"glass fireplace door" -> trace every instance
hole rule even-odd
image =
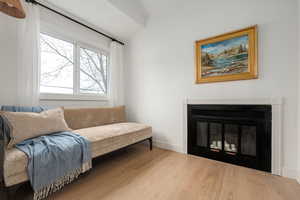
[[[234,155],[238,154],[255,157],[257,153],[257,127],[254,125],[243,125],[239,123],[229,122],[204,121],[200,120],[196,122],[195,133],[196,131],[196,146],[203,148],[209,149],[211,151],[215,152],[219,152],[223,151],[227,154]]]
[[[209,123],[209,130],[208,135],[210,147],[211,150],[214,151],[218,152],[222,150],[223,149],[222,136],[222,123],[218,123],[214,122],[213,123]]]
[[[243,166],[270,172],[271,170],[271,149],[272,119],[271,106],[267,105],[188,105],[188,153],[191,154],[204,157],[211,159]]]
[[[225,124],[224,127],[224,151],[230,154],[234,154],[238,153],[239,143],[239,125],[235,124]]]

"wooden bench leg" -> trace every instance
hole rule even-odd
[[[1,186],[0,191],[0,196],[1,198],[0,199],[2,200],[2,196],[4,199],[5,200],[10,200],[10,193],[8,188]]]
[[[6,187],[2,185],[0,188],[0,196],[4,198],[4,200],[16,200],[16,194],[18,190],[20,187],[20,185],[13,186],[9,187]],[[1,200],[3,199],[1,198],[0,198]]]
[[[153,145],[152,137],[150,138],[149,139],[150,151],[152,151]]]

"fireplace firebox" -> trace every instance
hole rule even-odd
[[[188,153],[194,155],[229,163],[264,171],[271,172],[271,141],[272,105],[188,105]]]

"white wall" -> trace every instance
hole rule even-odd
[[[283,157],[283,171],[285,176],[297,177],[297,98],[298,88],[297,79],[298,75],[297,56],[297,0],[229,0],[225,1],[213,0],[206,1],[192,0],[187,1],[177,0],[163,0],[159,2],[150,0],[142,0],[149,12],[149,20],[145,28],[133,37],[128,48],[127,78],[127,95],[126,99],[129,116],[132,120],[146,123],[153,126],[154,140],[159,144],[163,144],[177,150],[182,150],[183,118],[183,99],[189,97],[211,99],[256,98],[283,97],[285,102],[284,108]],[[196,85],[194,78],[194,41],[250,26],[258,23],[259,29],[259,80],[252,80],[205,84]]]
[[[143,8],[138,5],[138,0],[88,0],[87,3],[82,3],[86,1],[80,0],[40,0],[44,3],[54,8],[71,14],[77,16],[76,18],[85,23],[88,22],[89,26],[120,39],[121,40],[125,41],[133,34],[142,28],[143,28],[144,19],[141,13]]]
[[[299,103],[298,104],[298,181],[300,184],[300,108]],[[300,34],[300,0],[298,0],[298,30],[298,34]],[[298,35],[298,68],[300,68],[300,38]],[[300,98],[300,80],[298,77],[298,102],[299,102]],[[298,69],[298,76],[299,78],[300,76],[300,69]]]
[[[111,40],[107,38],[102,36],[99,34],[77,24],[48,10],[40,7],[41,30],[43,32],[49,32],[52,34],[65,37],[70,40],[79,41],[85,44],[90,45],[97,48],[102,49],[109,51],[110,45]]]

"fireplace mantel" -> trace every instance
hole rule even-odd
[[[192,98],[188,98],[184,99],[183,114],[184,112],[183,127],[183,152],[187,154],[187,105],[191,105],[202,104],[210,105],[214,104],[216,105],[220,104],[237,105],[272,105],[272,174],[278,175],[282,175],[282,126],[283,98],[279,97],[274,98],[261,98],[239,99],[208,99]]]

